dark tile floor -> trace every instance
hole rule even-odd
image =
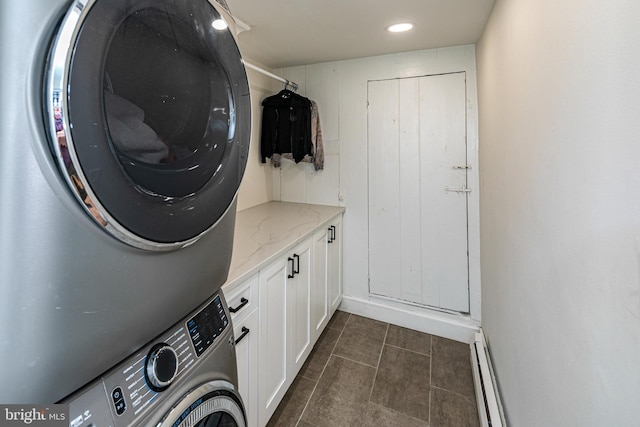
[[[268,425],[275,427],[297,426],[302,427],[382,426],[387,427],[472,427],[479,426],[470,361],[469,346],[464,344],[339,311],[337,311],[315,346],[311,354],[271,419]]]

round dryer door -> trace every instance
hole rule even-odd
[[[213,381],[202,385],[188,394],[170,411],[156,427],[246,427],[245,413],[241,401],[233,391],[229,389],[230,384],[224,381]]]
[[[172,250],[191,243],[214,226],[234,201],[246,165],[250,134],[250,109],[249,88],[245,70],[230,24],[233,20],[223,9],[206,0],[76,0],[62,22],[59,33],[52,47],[48,73],[47,111],[52,147],[63,175],[81,205],[100,226],[127,244],[147,250]]]

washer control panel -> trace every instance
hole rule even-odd
[[[169,388],[170,384],[192,366],[196,359],[193,347],[190,344],[188,333],[184,325],[179,325],[160,338],[158,343],[144,349],[118,367],[109,375],[103,379],[106,391],[109,395],[111,407],[116,417],[125,417],[132,420],[136,418],[157,398],[159,393]]]
[[[115,368],[102,378],[75,395],[69,402],[72,427],[105,426],[130,425],[148,409],[154,402],[170,393],[172,383],[179,380],[216,341],[230,324],[220,296],[216,295],[206,306],[166,333]],[[114,422],[107,421],[108,412]]]
[[[197,356],[200,357],[213,343],[218,336],[222,333],[229,323],[221,301],[219,296],[215,296],[214,300],[186,323]]]

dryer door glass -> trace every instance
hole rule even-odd
[[[207,43],[196,31],[194,24],[164,10],[149,7],[130,14],[116,30],[107,52],[103,81],[104,106],[109,137],[114,152],[130,179],[141,189],[164,196],[181,197],[197,192],[208,182],[221,164],[229,141],[233,139],[235,107],[229,78],[216,50],[211,50]]]
[[[236,421],[230,414],[223,412],[218,412],[208,416],[196,424],[195,427],[239,427]]]
[[[230,206],[236,194],[246,164],[250,133],[250,111],[249,90],[246,74],[234,36],[229,28],[211,25],[226,17],[206,0],[183,1],[175,0],[88,0],[75,0],[85,8],[74,25],[68,22],[76,7],[68,14],[53,50],[50,120],[53,145],[69,183],[86,209],[105,229],[130,244],[147,249],[165,249],[180,246],[195,239],[212,227]],[[56,67],[56,55],[66,35],[73,34],[66,50],[58,55],[66,61],[59,73]]]
[[[171,412],[157,426],[159,427],[246,427],[245,415],[241,401],[235,393],[224,389],[217,389],[216,382],[213,381],[200,386],[186,396],[184,400],[178,403]]]

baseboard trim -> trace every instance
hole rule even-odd
[[[351,297],[345,295],[339,308],[340,310],[400,326],[469,344],[473,342],[475,334],[480,330],[479,323],[463,315],[454,315],[424,308],[418,308],[410,306],[403,307],[399,304],[392,306],[387,301],[381,302]]]
[[[490,355],[482,329],[480,329],[470,347],[471,355],[471,361],[479,419],[482,427],[506,427],[503,409]]]

